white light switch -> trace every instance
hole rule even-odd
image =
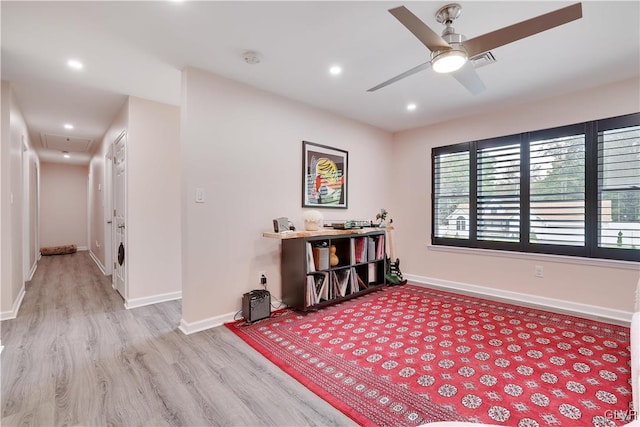
[[[202,188],[196,188],[195,195],[195,202],[198,203],[204,203],[205,201],[204,189]]]

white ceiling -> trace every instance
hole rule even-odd
[[[62,160],[59,151],[41,149],[41,135],[93,140],[95,146],[128,95],[175,105],[180,105],[181,69],[190,65],[393,132],[547,97],[585,89],[640,76],[640,1],[583,1],[583,18],[492,51],[498,62],[476,70],[488,89],[474,97],[450,76],[426,70],[370,94],[365,90],[430,59],[428,50],[387,11],[403,4],[439,34],[443,27],[435,21],[434,13],[447,1],[348,1],[254,1],[137,1],[32,2],[2,0],[1,6],[2,79],[10,81],[29,127],[31,140],[45,161]],[[457,31],[471,38],[568,5],[575,2],[461,1],[462,15],[454,24]],[[261,64],[248,65],[241,54],[250,49],[262,54]],[[86,67],[79,72],[65,66],[70,57],[80,59]],[[328,68],[339,63],[345,71],[338,77],[329,76]],[[73,153],[77,162],[87,162],[88,153]],[[418,107],[410,113],[405,108],[412,101]],[[65,122],[76,126],[71,132],[62,127]]]

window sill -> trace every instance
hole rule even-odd
[[[498,250],[458,247],[426,244],[429,251],[457,253],[472,255],[496,256],[506,258],[539,261],[554,262],[570,264],[574,264],[634,270],[640,271],[640,263],[631,261],[610,260],[570,256],[515,252]]]

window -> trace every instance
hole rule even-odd
[[[585,133],[575,135],[565,136],[548,139],[531,137],[529,144],[530,171],[529,175],[530,191],[530,208],[529,243],[535,244],[585,246]]]
[[[625,260],[640,261],[640,113],[619,117],[438,148],[432,149],[433,179],[433,229],[432,244]]]
[[[435,161],[434,168],[437,172],[434,179],[434,201],[435,235],[439,237],[462,239],[468,238],[468,232],[465,226],[459,228],[458,217],[469,218],[469,151],[464,152],[442,152]]]
[[[478,240],[515,242],[519,240],[520,236],[519,228],[520,202],[520,143],[515,143],[492,145],[485,147],[479,147],[477,153],[477,236]]]
[[[625,251],[640,251],[640,126],[628,126],[620,128],[609,128],[611,123],[604,123],[598,134],[598,247],[604,249],[611,249]]]

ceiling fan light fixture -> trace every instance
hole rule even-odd
[[[449,73],[459,70],[467,61],[467,55],[465,51],[460,49],[450,49],[446,50],[434,51],[432,58],[432,68],[435,72],[442,73]]]

